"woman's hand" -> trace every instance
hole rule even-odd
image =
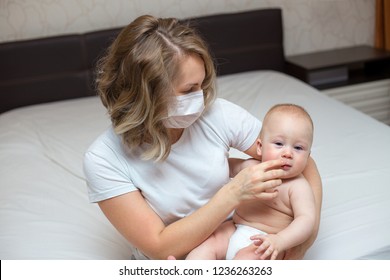
[[[275,188],[283,183],[282,182],[281,178],[286,172],[279,168],[284,164],[283,160],[277,159],[279,160],[272,160],[248,167],[239,172],[226,186],[230,187],[234,192],[239,204],[241,201],[260,199],[267,200],[275,198],[278,194]]]

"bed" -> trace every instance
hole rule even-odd
[[[110,122],[100,100],[95,96],[93,84],[94,63],[121,29],[116,29],[0,44],[0,259],[132,259],[131,245],[113,228],[96,205],[88,202],[86,184],[82,170],[83,154],[92,141],[109,126]],[[375,120],[322,94],[306,84],[285,74],[282,14],[280,9],[263,9],[229,14],[222,14],[186,19],[196,26],[208,42],[216,62],[218,73],[218,95],[244,107],[261,120],[272,104],[290,102],[302,105],[309,111],[316,125],[312,155],[317,164],[323,180],[323,204],[320,229],[317,239],[306,255],[305,259],[390,259],[390,160],[390,128]],[[243,156],[239,151],[231,150],[231,156]]]

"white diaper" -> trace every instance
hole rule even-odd
[[[236,229],[230,239],[228,248],[226,256],[226,260],[232,260],[235,256],[238,251],[243,248],[253,243],[253,242],[254,241],[250,240],[250,237],[257,234],[266,234],[265,232],[249,226],[240,224],[236,224]]]

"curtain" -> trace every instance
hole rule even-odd
[[[376,0],[376,11],[375,34],[375,47],[383,49],[390,51],[390,0]]]

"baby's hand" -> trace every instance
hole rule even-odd
[[[271,234],[263,235],[265,234],[261,234],[259,235],[255,235],[251,237],[251,240],[254,240],[254,245],[258,246],[254,253],[260,255],[260,259],[263,260],[267,259],[274,260],[277,258],[278,254],[282,251],[280,247],[281,242],[282,242],[279,236],[275,234]]]

